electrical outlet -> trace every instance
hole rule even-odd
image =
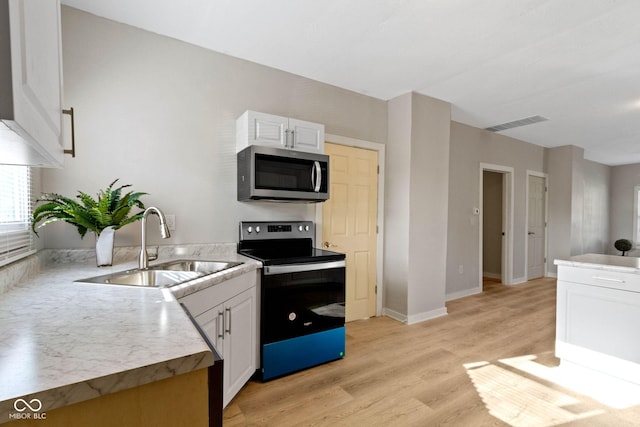
[[[176,218],[175,214],[166,214],[165,217],[167,225],[170,231],[175,231],[176,227]]]

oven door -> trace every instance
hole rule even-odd
[[[345,318],[345,261],[271,266],[265,266],[262,278],[261,313],[261,340],[263,344],[271,343],[344,326]]]

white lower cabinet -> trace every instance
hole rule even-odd
[[[250,272],[179,299],[185,305],[224,360],[223,375],[223,407],[227,405],[253,375],[257,367],[257,354],[258,342],[257,323],[256,272]]]
[[[256,289],[252,288],[236,296],[224,304],[224,329],[223,344],[224,362],[224,391],[223,404],[225,408],[229,402],[240,390],[256,371],[255,349],[257,345],[256,338],[256,321],[255,317]]]
[[[604,266],[600,268],[585,268],[559,265],[557,287],[556,340],[556,356],[561,359],[561,364],[571,364],[623,379],[636,384],[640,384],[640,300],[640,274],[621,272]]]

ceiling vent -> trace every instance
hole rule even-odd
[[[517,120],[501,124],[486,128],[484,129],[493,132],[498,132],[514,128],[528,125],[549,120],[548,118],[538,115],[533,116]]]

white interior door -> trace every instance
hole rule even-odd
[[[545,217],[546,205],[545,207],[546,180],[544,177],[529,175],[528,180],[528,257],[527,281],[544,276],[545,250],[545,228],[546,226]]]

